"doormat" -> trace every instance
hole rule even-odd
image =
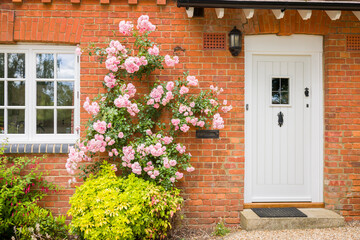
[[[272,218],[291,217],[307,217],[307,215],[302,212],[298,209],[294,207],[290,207],[288,208],[251,208],[251,210],[255,212],[259,217],[264,218]]]

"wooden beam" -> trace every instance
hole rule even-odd
[[[194,13],[194,7],[188,7],[190,8],[186,9],[186,11],[188,18],[192,18]]]
[[[251,19],[254,15],[254,9],[243,9],[243,11],[247,19]]]
[[[358,19],[360,22],[360,11],[353,11],[353,13]]]
[[[218,19],[219,18],[223,18],[224,14],[224,8],[215,8],[216,14]]]
[[[275,15],[276,19],[282,19],[284,17],[285,11],[283,11],[279,9],[272,9],[273,14]]]
[[[312,10],[297,10],[300,15],[301,16],[303,20],[307,20],[311,18],[312,12]]]
[[[255,208],[275,208],[288,207],[307,208],[324,208],[326,204],[322,203],[318,203],[294,202],[287,202],[281,203],[283,202],[278,202],[276,203],[245,203],[244,205],[244,209]]]
[[[341,16],[341,11],[325,11],[331,20],[338,20]]]

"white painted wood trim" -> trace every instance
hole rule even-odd
[[[190,8],[186,9],[186,11],[188,18],[192,18],[194,13],[194,7],[188,7]]]
[[[283,11],[279,9],[272,9],[273,14],[275,15],[276,19],[282,19],[284,17],[285,11]]]
[[[360,11],[353,11],[353,13],[358,19],[360,22]]]
[[[254,35],[252,36],[245,36],[244,40],[245,54],[245,156],[244,203],[250,203],[254,201],[252,198],[251,181],[252,166],[251,155],[251,138],[252,134],[251,129],[251,125],[252,121],[251,116],[252,107],[251,98],[251,87],[253,55],[259,54],[266,55],[311,55],[311,60],[312,92],[310,93],[312,97],[312,106],[311,110],[314,117],[311,121],[314,129],[311,129],[312,139],[311,145],[312,147],[311,151],[313,158],[318,161],[312,161],[311,173],[312,183],[311,189],[312,199],[304,199],[304,201],[323,202],[323,155],[324,143],[323,92],[323,75],[322,64],[323,42],[322,36],[302,35],[281,36],[271,35]],[[246,111],[246,105],[250,108]]]
[[[215,8],[216,14],[218,19],[219,18],[223,18],[224,16],[224,8]]]
[[[245,16],[247,19],[251,19],[254,15],[254,11],[256,10],[252,9],[243,9],[243,11],[245,15]]]
[[[5,137],[8,138],[8,143],[12,144],[13,143],[75,143],[81,135],[74,130],[74,134],[36,134],[36,97],[33,96],[34,92],[36,95],[36,61],[32,61],[29,57],[34,57],[36,53],[65,53],[77,55],[75,53],[76,46],[66,46],[46,44],[37,44],[23,43],[25,44],[7,45],[0,45],[0,51],[5,53],[9,52],[14,53],[19,52],[26,53],[25,72],[26,81],[25,90],[26,101],[25,110],[25,125],[27,126],[25,129],[25,134],[17,135],[19,134],[10,134],[0,136],[0,140],[3,140]],[[70,81],[74,81],[74,128],[80,125],[80,99],[77,98],[76,92],[80,90],[80,62],[78,63],[75,59],[75,79],[69,80]],[[68,81],[62,79],[61,81]]]
[[[299,14],[302,18],[303,20],[307,20],[311,18],[312,12],[312,10],[297,10]]]
[[[338,20],[341,16],[341,11],[332,11],[328,10],[326,11],[325,11],[331,20]]]

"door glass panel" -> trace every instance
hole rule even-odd
[[[11,106],[25,106],[25,81],[8,81],[8,105]]]
[[[54,110],[52,109],[39,109],[37,110],[36,123],[36,130],[37,134],[53,134],[54,132]]]
[[[54,82],[46,81],[48,82],[37,82],[37,106],[53,106],[54,104]]]
[[[62,79],[71,79],[75,78],[75,55],[73,54],[57,54],[57,78]]]
[[[272,104],[289,104],[289,78],[272,78]]]
[[[36,77],[39,78],[54,78],[54,55],[52,54],[36,54]]]
[[[8,63],[7,68],[8,72],[7,77],[10,78],[25,78],[25,54],[23,53],[8,53]]]
[[[0,78],[4,78],[4,66],[5,64],[4,65],[5,60],[4,57],[5,59],[4,53],[0,53]]]
[[[0,81],[0,106],[4,106],[4,81]]]
[[[74,110],[72,109],[58,109],[57,112],[57,133],[61,133],[72,134],[73,132],[74,114]]]
[[[0,134],[4,134],[4,109],[0,109]]]
[[[25,110],[23,109],[8,109],[8,133],[11,134],[24,134],[25,124]]]
[[[57,82],[57,105],[60,106],[72,106],[74,105],[73,101],[74,91],[74,82]]]

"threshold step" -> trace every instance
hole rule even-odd
[[[256,230],[274,230],[297,229],[324,228],[341,227],[345,225],[345,221],[343,217],[333,211],[321,208],[299,208],[300,211],[307,215],[307,217],[296,217],[274,218],[261,218],[254,212],[250,209],[245,209],[240,213],[241,217],[241,225],[242,229],[249,231]]]

